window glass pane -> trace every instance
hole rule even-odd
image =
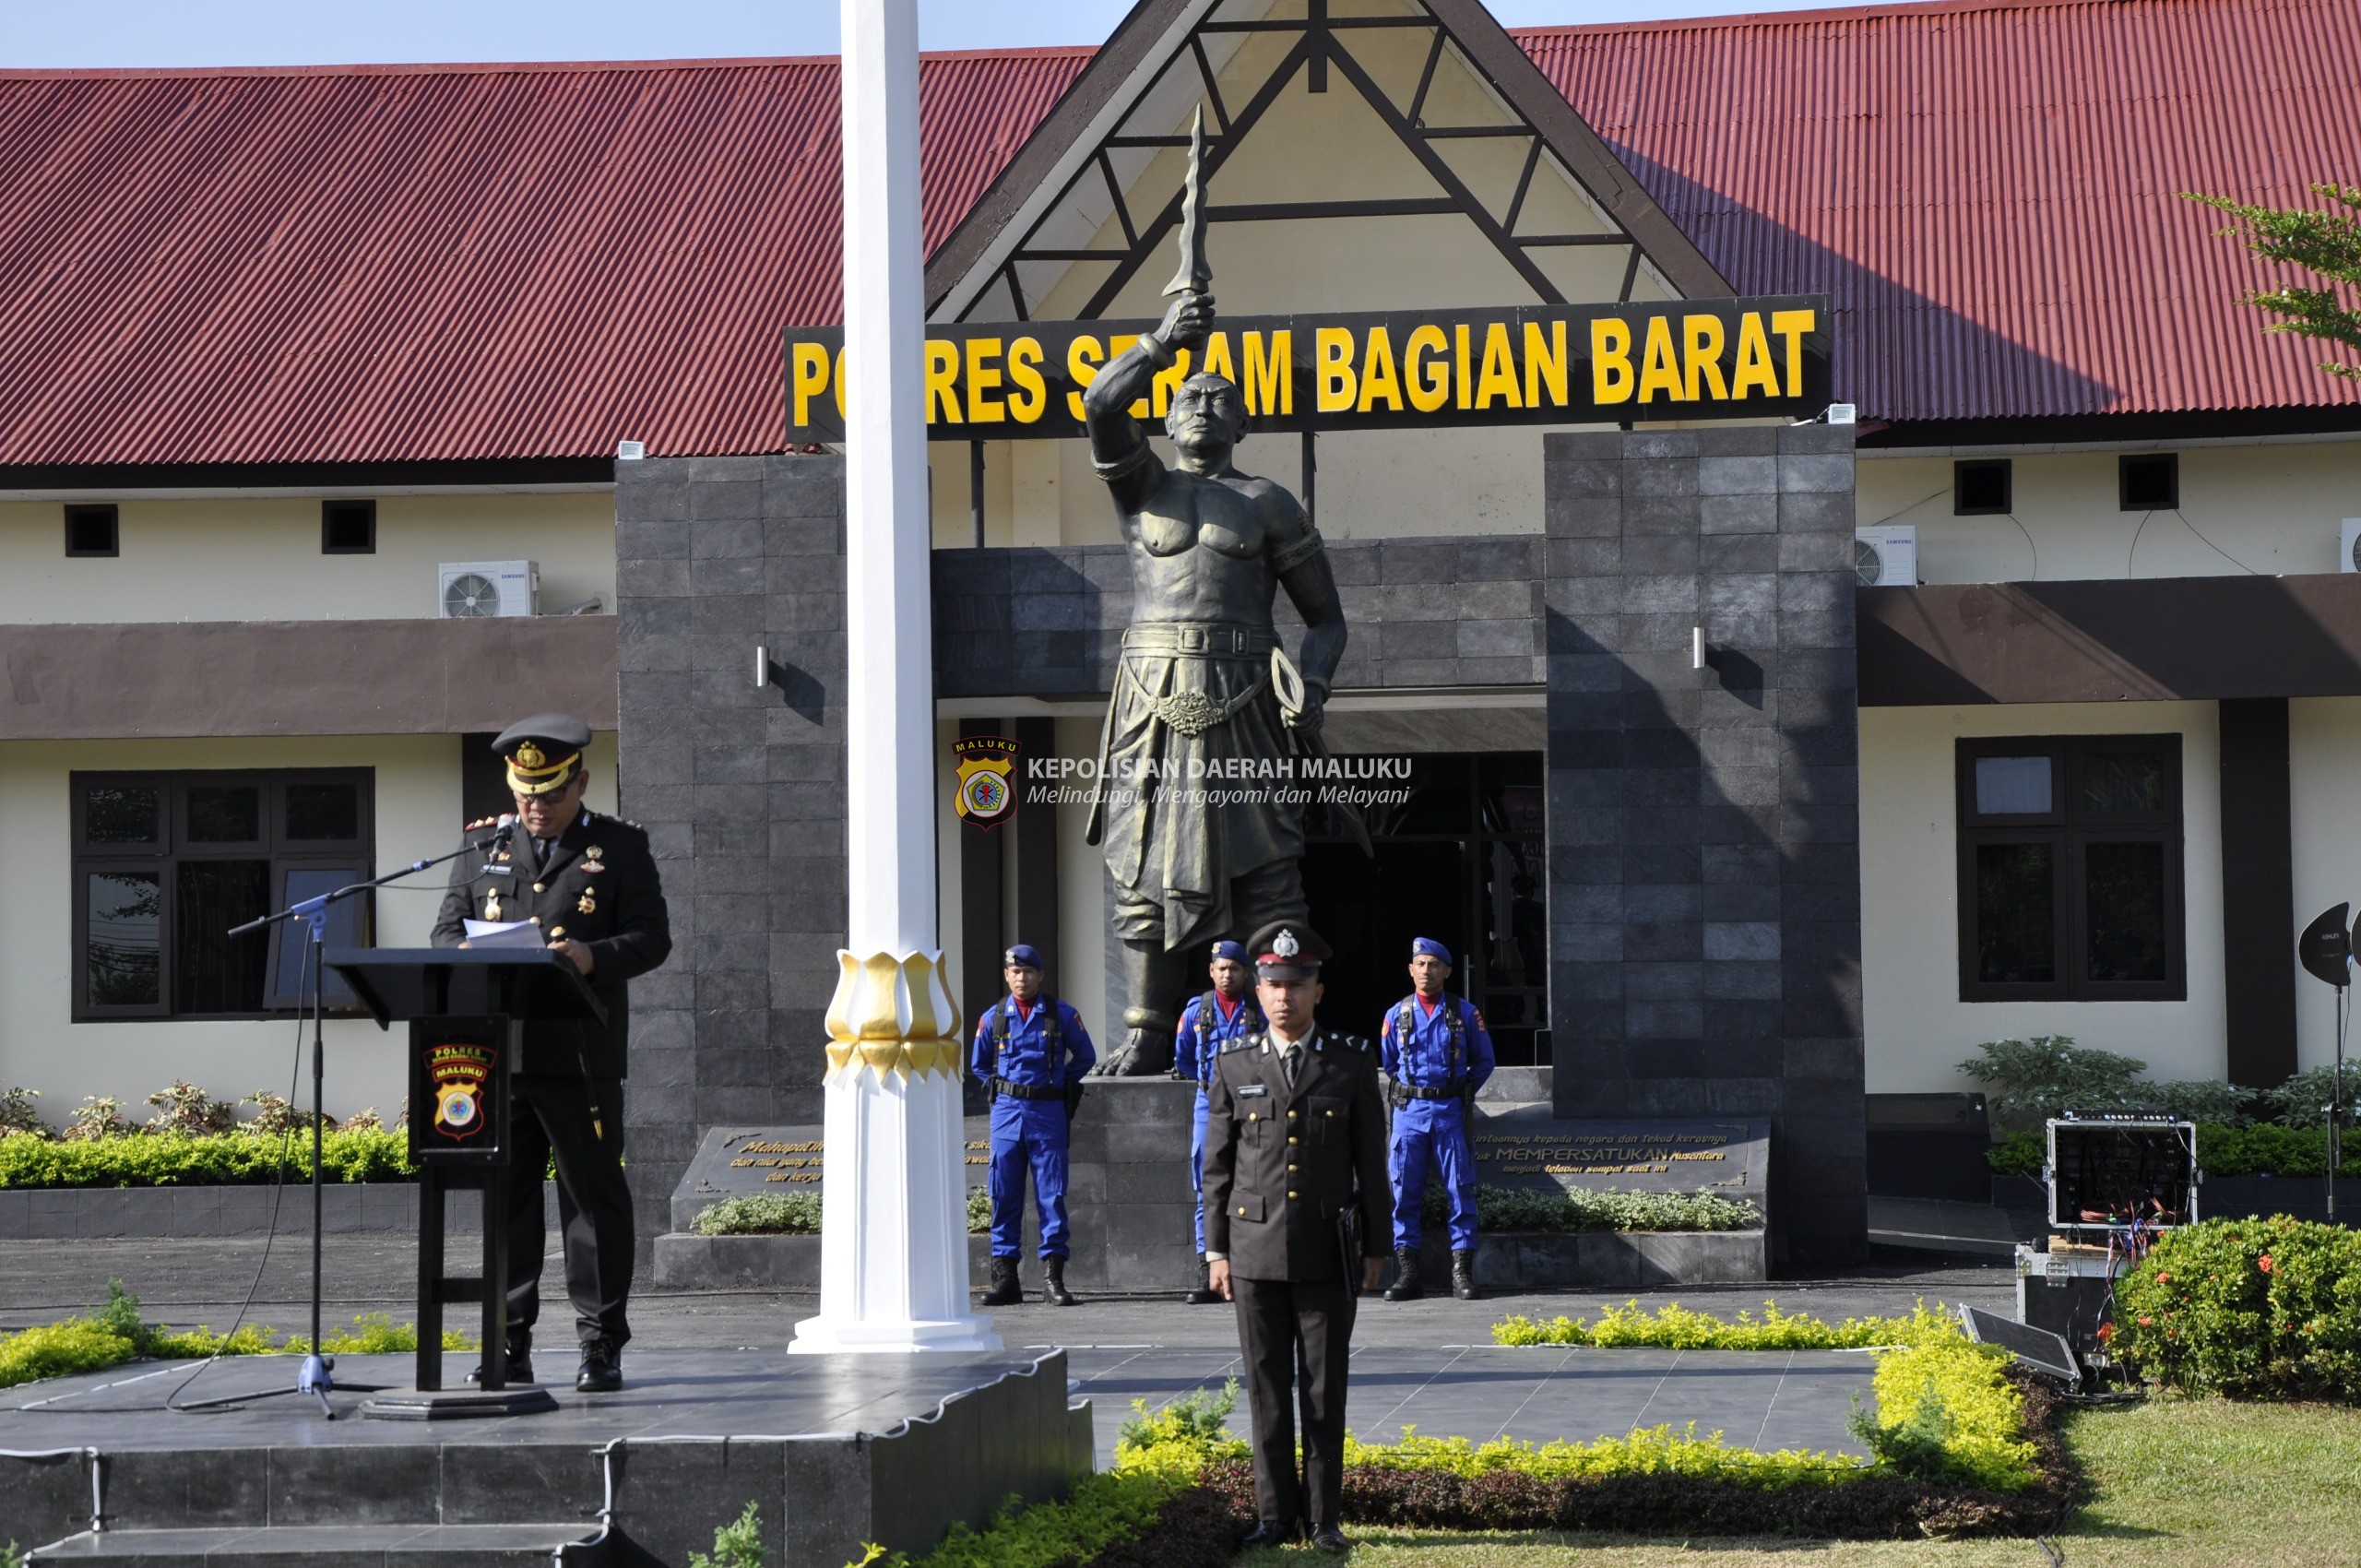
[[[348,783],[294,783],[286,787],[287,837],[291,842],[353,841],[360,837],[360,819],[357,784]]]
[[[269,864],[266,860],[182,860],[175,868],[175,1010],[181,1014],[250,1013],[261,1010],[268,951],[266,935],[258,932],[233,939],[226,934],[230,928],[268,913]]]
[[[88,1004],[105,1007],[154,1005],[160,1002],[160,882],[154,872],[88,873]]]
[[[260,788],[254,785],[190,785],[185,793],[188,838],[191,843],[255,844],[263,837]]]
[[[85,797],[85,841],[100,845],[152,845],[160,842],[160,827],[161,791],[159,786],[93,785],[87,788]]]
[[[2087,921],[2086,978],[2090,980],[2118,982],[2163,981],[2167,979],[2164,845],[2155,843],[2089,843],[2084,849]]]
[[[1469,956],[1469,979],[1480,975],[1487,987],[1546,986],[1547,973],[1547,924],[1540,846],[1496,841],[1476,847],[1482,857],[1480,890],[1488,938],[1484,953]]]
[[[1990,983],[2053,983],[2057,979],[2055,953],[2055,854],[2048,844],[1979,844],[1975,847],[1977,980]]]
[[[2047,755],[2023,756],[1981,756],[1975,759],[1975,812],[1981,815],[2047,814],[2052,811],[2052,759]]]
[[[2165,809],[2165,758],[2161,753],[2150,751],[2086,754],[2082,773],[2082,808],[2091,814],[2153,814]]]
[[[334,974],[314,975],[307,968],[318,956],[308,954],[309,922],[294,919],[278,926],[279,968],[270,1005],[288,1006],[308,1004],[314,982],[325,980],[324,1004],[331,1008],[356,1004],[349,986]],[[363,870],[356,865],[338,867],[299,867],[286,871],[283,895],[285,908],[365,879]],[[347,947],[362,945],[363,904],[358,896],[329,905],[323,944],[327,947]]]

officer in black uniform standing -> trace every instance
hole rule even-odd
[[[1228,1043],[1215,1061],[1204,1150],[1204,1197],[1210,1286],[1235,1302],[1248,1383],[1258,1517],[1249,1546],[1277,1545],[1295,1538],[1308,1522],[1314,1545],[1334,1551],[1348,1548],[1338,1528],[1349,1346],[1358,1293],[1377,1284],[1390,1215],[1385,1111],[1374,1053],[1365,1040],[1323,1030],[1314,1021],[1328,944],[1301,921],[1267,924],[1250,940],[1265,1029]],[[1301,1472],[1297,1469],[1293,1399],[1299,1384],[1304,1417]]]
[[[541,1172],[554,1153],[567,1286],[582,1350],[575,1387],[587,1393],[621,1388],[620,1354],[630,1335],[625,1310],[635,1247],[632,1202],[622,1167],[628,1029],[627,981],[661,965],[671,948],[668,912],[647,833],[636,826],[586,809],[587,723],[568,714],[543,714],[514,725],[492,743],[506,764],[516,814],[504,843],[457,861],[432,938],[438,947],[465,944],[467,921],[528,923],[583,973],[609,1013],[604,1026],[588,1020],[527,1022],[513,1088],[509,1236],[508,1356],[511,1378],[533,1381],[529,1354],[545,1248]],[[470,834],[496,825],[489,820],[469,825]]]

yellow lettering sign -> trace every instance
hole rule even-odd
[[[1353,364],[1354,334],[1347,327],[1322,327],[1315,330],[1316,410],[1322,412],[1334,412],[1350,409],[1354,404],[1357,379]]]
[[[1598,317],[1591,323],[1592,400],[1601,405],[1625,402],[1632,397],[1635,386],[1635,374],[1631,356],[1631,336],[1629,325],[1618,318]]]
[[[1657,315],[1648,320],[1637,398],[1643,404],[1650,401],[1660,392],[1675,401],[1684,399],[1685,392],[1680,375],[1677,351],[1667,318]]]
[[[1292,415],[1292,333],[1288,330],[1275,330],[1269,336],[1268,352],[1264,347],[1264,336],[1260,330],[1244,333],[1245,400],[1249,415],[1278,414]]]
[[[1026,336],[1014,339],[1009,344],[1007,355],[1007,374],[1012,392],[1007,404],[1010,415],[1020,423],[1036,423],[1046,410],[1048,400],[1047,386],[1039,369],[1045,353],[1037,338]]]
[[[1430,360],[1429,355],[1440,356],[1448,349],[1448,341],[1439,327],[1423,324],[1414,328],[1406,342],[1402,369],[1411,408],[1419,412],[1431,412],[1441,409],[1450,396],[1450,374],[1448,362],[1439,357]]]
[[[925,343],[926,366],[925,373],[927,422],[959,423],[962,418],[956,387],[960,359],[958,346],[954,342],[930,339]]]
[[[1538,324],[1527,321],[1524,329],[1524,350],[1525,362],[1525,403],[1527,408],[1542,407],[1542,392],[1548,390],[1552,406],[1562,408],[1569,402],[1566,325],[1561,319],[1551,323],[1551,332],[1546,340]]]
[[[1368,412],[1382,399],[1394,411],[1400,412],[1403,404],[1388,333],[1383,326],[1374,326],[1370,329],[1361,368],[1361,385],[1357,405],[1358,411]]]
[[[997,422],[1004,417],[1004,406],[1001,398],[990,395],[1002,386],[1003,372],[998,362],[1003,346],[1001,339],[969,339],[966,344],[967,417],[970,422]]]

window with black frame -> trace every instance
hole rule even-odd
[[[1957,752],[1959,960],[1961,1000],[2180,1000],[2187,994],[2183,909],[2181,748],[2177,734],[1963,740]]]
[[[231,938],[230,930],[300,899],[368,878],[373,853],[372,774],[365,769],[315,771],[78,773],[72,776],[75,1020],[254,1016],[295,1005],[311,982],[303,922],[287,922],[270,931]],[[330,945],[365,943],[368,913],[365,897],[332,907],[326,938]]]

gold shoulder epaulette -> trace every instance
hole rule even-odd
[[[497,816],[487,816],[466,824],[465,831],[471,831],[480,828],[495,826],[498,820]]]

